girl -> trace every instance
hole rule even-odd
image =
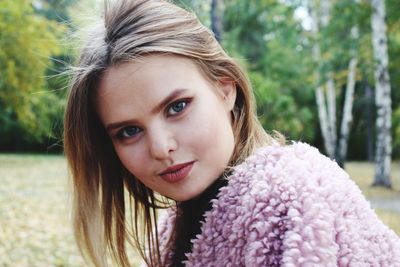
[[[119,266],[130,266],[127,255],[126,242],[137,246],[147,266],[400,266],[400,242],[397,236],[379,220],[357,187],[337,165],[306,144],[296,143],[286,146],[279,135],[274,138],[265,133],[256,117],[250,83],[238,64],[223,51],[210,32],[193,15],[170,3],[160,0],[121,0],[105,5],[104,23],[93,28],[83,48],[73,77],[65,115],[65,150],[74,183],[74,226],[76,239],[83,253],[96,266],[106,266],[106,254],[110,253]],[[161,219],[157,220],[157,209],[168,208]]]

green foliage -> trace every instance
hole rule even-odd
[[[255,0],[244,1],[234,0],[226,0],[223,18],[224,24],[223,44],[230,54],[245,60],[256,93],[259,113],[263,124],[267,130],[276,129],[295,139],[299,138],[315,144],[320,143],[319,125],[314,94],[315,81],[313,75],[315,68],[320,64],[322,81],[326,81],[328,72],[333,73],[337,95],[337,114],[338,130],[340,124],[345,88],[347,83],[348,65],[355,50],[358,58],[358,69],[356,75],[356,88],[354,104],[354,115],[349,146],[349,157],[366,158],[367,148],[367,118],[366,114],[367,104],[374,113],[373,98],[366,99],[365,86],[374,84],[374,62],[372,54],[371,33],[371,9],[369,1],[348,1],[332,0],[328,26],[320,28],[319,36],[314,37],[310,31],[301,25],[300,21],[296,20],[294,14],[298,7],[302,7],[319,5],[319,1],[301,1]],[[400,32],[400,3],[396,0],[386,0],[390,72],[392,92],[393,109],[398,110],[400,101]],[[396,111],[393,118],[394,157],[400,156],[400,130],[396,129],[400,118]],[[321,62],[313,62],[311,49],[316,41],[320,43],[321,51]],[[351,34],[351,26],[358,26],[359,38],[354,40]]]
[[[354,156],[360,159],[365,157],[367,138],[366,104],[373,102],[373,98],[369,100],[365,99],[365,85],[374,85],[374,61],[372,53],[371,28],[371,11],[370,1],[361,1],[358,5],[353,1],[337,1],[332,1],[334,7],[329,26],[322,33],[323,38],[329,39],[329,46],[325,47],[326,51],[332,55],[329,61],[335,73],[335,79],[338,88],[342,88],[346,85],[347,69],[350,53],[350,49],[356,48],[359,60],[357,78],[357,87],[354,105],[354,121],[352,129],[352,136],[350,142],[349,153]],[[389,55],[389,70],[392,93],[392,107],[395,112],[393,114],[393,129],[392,133],[393,147],[393,157],[397,159],[400,155],[400,132],[397,128],[400,121],[400,116],[397,110],[400,108],[400,66],[400,2],[396,0],[386,0],[386,17]],[[351,25],[357,25],[360,33],[359,39],[355,41],[349,37]],[[375,112],[373,103],[371,109]]]
[[[226,6],[224,17],[224,45],[230,53],[240,58],[245,58],[250,74],[250,78],[253,84],[257,100],[258,113],[261,115],[260,120],[267,131],[277,130],[285,134],[290,139],[301,139],[312,143],[315,134],[314,98],[311,77],[311,59],[310,48],[307,44],[307,35],[299,22],[294,19],[294,12],[296,7],[274,0],[254,1],[240,1],[230,0],[225,2]]]
[[[313,73],[318,64],[322,65],[322,78],[327,79],[325,74],[329,69],[333,72],[337,95],[337,117],[340,122],[344,88],[347,82],[348,66],[352,49],[356,49],[359,59],[354,107],[354,120],[351,132],[349,147],[349,157],[361,159],[366,158],[367,134],[366,127],[367,123],[366,108],[374,99],[365,99],[365,85],[374,85],[371,37],[371,9],[369,0],[363,0],[358,4],[353,1],[331,0],[332,8],[328,26],[320,29],[320,35],[316,38],[294,15],[298,7],[304,8],[308,5],[314,5],[320,1],[290,0],[285,1],[277,0],[220,0],[218,11],[223,22],[222,44],[229,54],[237,58],[243,62],[248,71],[255,90],[260,118],[265,128],[269,131],[275,129],[287,135],[289,139],[300,139],[315,144],[321,144],[314,92],[315,83]],[[82,19],[82,9],[98,10],[102,4],[95,0],[39,0],[34,2],[26,0],[0,1],[0,148],[23,148],[24,144],[44,146],[48,138],[57,137],[61,129],[65,89],[67,82],[66,76],[60,75],[64,67],[63,62],[71,62],[74,55],[68,48],[59,46],[58,40],[65,39],[66,30],[74,31],[73,25],[87,26]],[[400,157],[400,14],[400,2],[396,0],[386,0],[389,56],[389,69],[392,89],[393,125],[393,151],[395,157]],[[194,0],[174,0],[175,3],[195,12],[206,26],[210,26],[210,1]],[[321,42],[322,62],[313,62],[311,51],[315,40]],[[360,34],[358,40],[351,40],[350,28],[357,24]],[[68,26],[60,26],[62,22]]]
[[[17,145],[26,142],[40,142],[51,135],[54,117],[61,112],[63,101],[47,87],[46,76],[46,71],[51,65],[50,57],[61,52],[58,42],[64,28],[58,24],[36,14],[30,2],[26,0],[17,0],[15,1],[0,1],[0,8],[0,56],[0,69],[2,74],[0,78],[0,125],[1,123],[0,134],[3,138],[0,142],[0,148],[12,144]]]
[[[251,72],[250,77],[256,90],[255,91],[257,102],[258,113],[260,116],[259,118],[265,129],[269,130],[278,130],[290,139],[299,140],[311,140],[314,133],[314,126],[309,124],[313,117],[312,111],[305,105],[301,106],[292,94],[281,94],[281,85],[279,82],[265,78],[264,76],[257,72]]]

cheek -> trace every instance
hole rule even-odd
[[[183,136],[187,142],[185,143],[190,143],[191,147],[195,148],[197,152],[204,154],[205,153],[220,153],[229,150],[232,145],[233,133],[231,123],[228,116],[226,115],[224,110],[218,109],[205,109],[190,118],[189,119],[190,126],[186,127],[191,130],[187,132]]]
[[[143,155],[142,153],[134,153],[132,152],[134,149],[128,147],[124,147],[120,146],[122,147],[117,147],[115,148],[118,156],[125,168],[135,176],[138,177],[142,177],[143,175],[142,171],[146,169],[147,168],[140,168],[140,166],[146,166],[146,160],[144,156],[137,156],[142,154]]]
[[[197,144],[201,146],[204,141],[209,141],[210,136],[212,136],[216,126],[214,122],[210,117],[210,114],[206,111],[201,110],[187,118],[185,125],[186,133],[181,136],[194,144]]]

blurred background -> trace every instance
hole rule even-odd
[[[266,131],[278,130],[290,140],[300,140],[318,147],[321,152],[337,161],[360,187],[382,220],[400,235],[400,0],[176,0],[175,3],[195,12],[203,23],[213,31],[217,39],[230,55],[236,58],[248,72],[255,91],[259,117]],[[15,0],[0,2],[0,266],[84,266],[73,240],[70,219],[70,186],[65,159],[62,154],[62,120],[69,79],[66,69],[76,60],[79,30],[88,25],[90,17],[99,15],[102,5],[102,0]]]

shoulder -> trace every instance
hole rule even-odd
[[[240,250],[237,254],[235,260],[240,260],[244,265],[253,266],[275,266],[285,263],[289,265],[294,264],[302,257],[305,262],[312,263],[315,258],[321,263],[331,262],[335,257],[338,249],[332,235],[335,215],[326,198],[332,190],[331,181],[343,180],[351,184],[345,172],[341,170],[336,163],[319,153],[317,149],[302,143],[295,143],[287,146],[273,145],[260,148],[243,163],[235,167],[227,186],[221,189],[219,199],[215,201],[213,206],[203,227],[203,231],[207,231],[221,233],[222,247],[227,249],[221,253],[226,253],[240,244]],[[207,240],[208,236],[213,236],[208,234],[203,240]],[[354,185],[353,189],[358,188]]]
[[[303,214],[308,212],[317,210],[321,211],[322,216],[327,216],[330,214],[323,214],[328,211],[337,209],[329,205],[333,205],[345,196],[351,196],[363,199],[361,192],[345,171],[340,168],[337,163],[320,153],[316,148],[304,143],[292,143],[294,144],[284,146],[280,145],[273,145],[260,148],[244,162],[236,167],[234,172],[229,181],[231,185],[224,190],[237,192],[241,203],[240,204],[245,206],[250,205],[245,210],[250,210],[254,206],[262,206],[266,205],[274,209],[286,212],[295,213],[295,209],[301,209]],[[364,200],[364,205],[368,203]]]
[[[213,208],[206,213],[201,232],[193,242],[193,250],[187,260],[195,266],[209,266],[210,261],[219,266],[226,266],[233,262],[245,266],[296,266],[300,263],[304,265],[317,266],[355,265],[360,264],[377,266],[379,261],[388,265],[398,262],[398,238],[381,223],[357,187],[343,170],[333,161],[319,153],[317,149],[302,143],[294,143],[289,146],[274,145],[261,148],[241,164],[235,167],[226,187],[221,188],[218,198],[213,200]],[[385,243],[390,249],[379,248],[380,243]]]
[[[364,197],[356,184],[351,180],[349,176],[337,163],[320,153],[316,148],[304,143],[293,143],[292,145],[282,146],[277,145],[267,146],[259,149],[242,164],[237,166],[235,173],[231,176],[233,187],[241,187],[240,193],[241,205],[251,205],[244,209],[250,209],[256,205],[260,207],[267,206],[275,210],[282,210],[285,218],[289,219],[298,215],[309,220],[314,220],[322,218],[333,227],[333,220],[338,216],[351,213],[358,216],[372,210],[369,203]]]
[[[355,183],[351,180],[346,172],[339,167],[337,163],[322,154],[315,148],[303,143],[295,143],[287,146],[274,145],[260,148],[242,164],[237,166],[231,178],[233,187],[232,191],[237,192],[235,212],[239,211],[241,215],[234,218],[246,227],[247,237],[247,247],[249,264],[256,260],[268,260],[263,251],[269,250],[275,263],[295,264],[300,259],[309,263],[323,263],[327,266],[334,265],[339,261],[345,265],[359,262],[368,263],[373,265],[379,262],[391,263],[390,259],[398,259],[399,255],[393,250],[381,250],[380,243],[387,243],[389,247],[399,247],[399,239],[380,221]],[[370,257],[371,253],[375,254],[374,258]],[[273,264],[269,260],[266,264]]]
[[[235,172],[232,178],[243,182],[243,180],[249,181],[249,188],[255,188],[268,186],[270,190],[271,185],[280,185],[284,187],[295,187],[303,191],[307,188],[314,190],[320,188],[328,187],[334,184],[348,183],[354,184],[349,178],[347,173],[338,166],[338,164],[322,154],[315,148],[307,144],[294,142],[293,144],[284,146],[280,145],[273,145],[260,148],[244,162],[235,168]]]

